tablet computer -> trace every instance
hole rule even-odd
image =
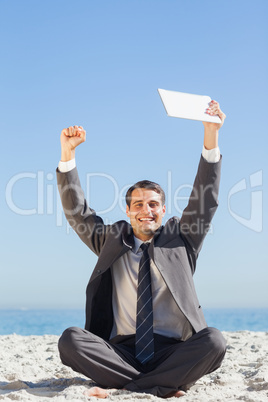
[[[220,123],[221,119],[217,116],[211,116],[205,112],[209,105],[211,99],[209,96],[197,95],[186,93],[167,90],[162,89],[158,89],[158,91],[168,116],[187,119],[196,120],[215,123]]]

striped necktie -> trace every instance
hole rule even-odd
[[[137,300],[136,330],[136,358],[143,364],[144,364],[154,357],[153,319],[152,298],[151,286],[150,263],[150,258],[148,252],[149,243],[143,243],[140,248],[144,251],[140,261],[138,277]]]

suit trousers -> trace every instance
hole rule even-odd
[[[135,357],[135,335],[117,336],[108,342],[88,331],[77,327],[71,327],[64,331],[59,341],[59,353],[63,364],[95,381],[101,387],[123,389],[135,392],[144,392],[160,397],[164,397],[173,392],[180,390],[186,391],[190,386],[203,376],[219,368],[226,352],[226,342],[221,333],[216,328],[206,328],[195,334],[186,341],[181,341],[155,334],[155,351],[154,358],[142,366]]]

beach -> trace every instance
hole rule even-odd
[[[54,335],[32,336],[24,336],[13,334],[0,336],[0,401],[48,401],[52,402],[69,401],[96,401],[97,398],[87,398],[84,394],[85,390],[94,385],[93,381],[66,367],[60,361],[57,348],[58,336]],[[210,402],[223,401],[246,401],[251,402],[268,401],[268,333],[264,332],[242,331],[222,332],[227,341],[227,352],[223,364],[217,371],[202,378],[179,400],[183,402],[198,401]],[[151,395],[142,393],[133,393],[122,391],[112,391],[106,401],[133,401],[142,402],[164,400]],[[170,401],[174,401],[178,398],[169,398]]]

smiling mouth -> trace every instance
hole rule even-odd
[[[154,218],[150,217],[145,217],[147,218],[139,218],[139,221],[142,222],[150,222],[154,221]]]

